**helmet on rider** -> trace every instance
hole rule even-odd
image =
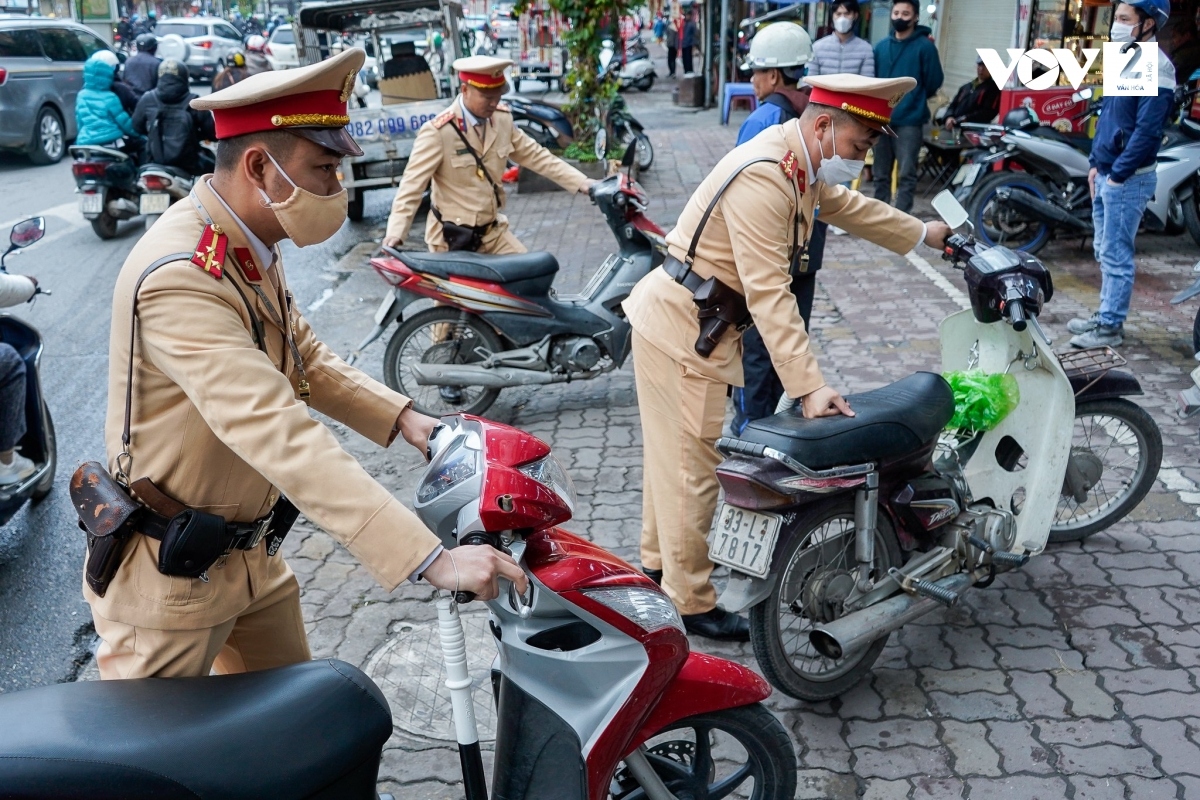
[[[180,61],[173,59],[165,59],[158,65],[157,74],[160,79],[167,75],[171,75],[186,79],[189,73],[187,67]]]
[[[1157,31],[1162,29],[1166,25],[1170,15],[1170,0],[1115,0],[1114,7],[1121,4],[1129,5],[1138,10],[1140,16],[1148,17],[1155,22]]]
[[[154,34],[150,33],[145,33],[138,35],[135,41],[138,52],[153,54],[157,51],[158,41]]]
[[[106,64],[116,69],[120,63],[118,56],[110,50],[104,49],[95,51],[88,60],[98,61]]]
[[[227,64],[232,67],[242,68],[246,66],[246,57],[243,51],[239,49],[234,49],[227,54],[226,59]]]
[[[248,38],[246,44],[246,50],[253,52],[262,52],[266,44],[266,38],[260,35],[253,35]]]
[[[778,22],[767,26],[758,31],[751,41],[749,52],[742,67],[753,70],[779,69],[787,79],[795,83],[803,76],[803,66],[813,58],[812,40],[804,28],[794,22]]]

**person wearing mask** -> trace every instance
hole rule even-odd
[[[153,34],[143,33],[136,38],[137,53],[128,59],[124,67],[124,80],[137,91],[139,97],[149,91],[153,90],[157,86],[158,69],[162,61],[155,55],[158,44],[157,39]]]
[[[26,400],[27,382],[25,361],[11,344],[0,343],[0,484],[5,486],[18,483],[33,475],[37,470],[37,465],[31,460],[21,455],[17,444],[26,432]],[[0,274],[0,307],[10,307],[32,300],[37,288],[37,281],[33,276]]]
[[[149,162],[177,168],[191,175],[201,175],[212,171],[214,164],[209,152],[201,146],[201,141],[217,139],[211,112],[194,109],[188,104],[198,96],[189,91],[190,84],[187,66],[178,61],[169,59],[160,64],[157,88],[143,95],[133,116],[134,131],[146,138],[146,155]]]
[[[689,632],[714,639],[747,641],[749,632],[747,619],[717,607],[707,540],[719,490],[715,469],[721,458],[715,446],[723,427],[726,386],[741,384],[741,332],[749,323],[758,327],[788,396],[800,398],[804,418],[854,413],[836,389],[825,384],[791,290],[792,276],[809,240],[818,206],[822,218],[901,255],[922,243],[940,249],[951,230],[943,222],[924,222],[840,185],[857,177],[867,151],[886,133],[893,104],[916,84],[911,78],[883,80],[847,75],[810,77],[811,99],[799,119],[768,128],[724,157],[695,191],[667,239],[669,253],[663,265],[638,282],[623,305],[632,328],[635,377],[644,444],[642,558],[644,572],[658,581],[676,605]],[[695,293],[703,285],[714,291],[718,307],[701,300],[710,313],[702,329]]]
[[[975,79],[964,84],[958,91],[949,106],[944,123],[945,130],[951,130],[964,123],[987,123],[998,117],[1002,92],[996,85],[982,59],[977,57],[977,75]]]
[[[233,49],[226,57],[226,67],[214,76],[211,89],[215,92],[233,85],[249,76],[250,74],[245,53],[238,49]]]
[[[1175,86],[1175,69],[1160,47],[1158,51],[1158,87],[1155,96],[1104,96],[1090,156],[1089,185],[1092,197],[1094,255],[1101,268],[1101,285],[1098,311],[1086,319],[1072,319],[1067,326],[1073,336],[1069,343],[1078,348],[1105,346],[1115,347],[1123,344],[1123,324],[1129,312],[1135,277],[1135,240],[1143,213],[1156,188],[1155,164],[1165,125],[1172,111]],[[1138,47],[1139,43],[1156,41],[1156,33],[1167,23],[1170,11],[1169,0],[1132,0],[1115,5],[1110,40],[1124,44],[1122,52]]]
[[[892,202],[892,178],[893,164],[899,162],[899,188],[895,200],[896,208],[908,212],[912,209],[917,180],[918,160],[925,125],[931,117],[927,103],[941,87],[944,77],[936,47],[930,38],[931,28],[917,24],[919,11],[916,0],[893,0],[891,11],[892,34],[874,46],[876,76],[883,78],[912,77],[916,82],[916,88],[905,96],[892,114],[894,137],[885,137],[875,150],[874,163],[875,198],[888,203]]]
[[[110,62],[115,56],[110,51],[100,50],[92,54],[85,63],[83,69],[83,89],[77,94],[75,110],[77,127],[75,144],[107,146],[120,149],[133,146],[134,142],[125,140],[135,134],[131,118],[112,88],[116,69]]]
[[[806,30],[794,22],[778,22],[762,28],[752,39],[745,66],[751,70],[751,82],[760,105],[744,121],[738,133],[737,145],[745,144],[766,129],[800,117],[809,101],[808,90],[797,86],[813,56],[813,45]],[[749,422],[773,414],[784,390],[759,330],[753,326],[742,335],[743,386],[732,388],[734,412],[732,431],[739,435]],[[821,267],[828,225],[815,220],[806,251],[807,258],[795,266],[790,288],[796,298],[800,316],[808,330],[816,285],[815,274]]]
[[[674,78],[676,74],[676,66],[679,47],[679,33],[675,17],[670,15],[667,23],[666,36],[666,40],[668,73],[670,77]]]
[[[680,39],[683,74],[688,75],[694,74],[693,60],[694,50],[699,43],[699,31],[695,9],[689,9]]]
[[[87,569],[83,590],[101,643],[95,656],[102,679],[199,676],[262,670],[310,659],[297,579],[277,548],[298,511],[338,539],[386,591],[422,579],[437,588],[475,592],[482,600],[498,596],[500,576],[526,589],[527,578],[511,557],[488,546],[462,546],[448,551],[409,509],[365,471],[314,412],[324,413],[385,448],[401,438],[424,455],[437,420],[413,411],[411,401],[348,365],[317,338],[292,298],[278,245],[285,239],[302,248],[329,240],[346,220],[346,194],[336,176],[343,157],[362,154],[347,130],[345,83],[365,62],[362,49],[348,49],[316,65],[258,75],[192,102],[195,108],[213,113],[219,142],[215,173],[196,183],[191,200],[174,204],[133,249],[118,276],[113,296],[105,435],[110,472],[126,478],[141,508],[114,574]],[[227,539],[194,541],[187,562],[160,548],[158,537],[181,508],[207,512],[231,540],[224,556],[217,556]],[[196,559],[213,564],[197,575]]]
[[[808,66],[808,75],[853,74],[869,77],[875,77],[874,51],[869,42],[854,34],[861,16],[857,0],[835,0],[831,9],[834,32],[817,40],[813,45],[813,59]]]

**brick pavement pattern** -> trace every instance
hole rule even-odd
[[[811,706],[776,693],[768,702],[794,735],[801,768],[801,798],[1021,798],[1196,798],[1200,800],[1200,604],[1200,537],[1195,536],[1200,498],[1197,425],[1174,417],[1172,399],[1191,369],[1191,307],[1169,307],[1169,294],[1189,281],[1196,250],[1189,238],[1144,236],[1139,242],[1137,285],[1123,351],[1147,392],[1140,400],[1162,427],[1166,463],[1161,481],[1129,519],[1081,544],[1054,545],[1024,568],[893,635],[872,677],[837,700]],[[938,323],[960,306],[907,260],[850,237],[831,237],[814,313],[814,337],[827,378],[845,393],[873,388],[919,369],[938,369]],[[630,365],[593,382],[505,391],[490,414],[546,439],[573,476],[582,502],[570,528],[636,563],[640,525],[641,439]],[[408,586],[387,595],[326,535],[302,523],[284,546],[303,588],[302,601],[315,657],[334,656],[361,666],[404,624],[435,619],[429,588]],[[666,226],[674,221],[691,190],[733,143],[737,125],[719,127],[716,111],[694,112],[671,108],[667,90],[629,98],[654,140],[657,160],[642,180],[652,199],[650,216]],[[550,249],[563,262],[560,291],[576,291],[612,248],[610,233],[585,197],[555,194],[513,195],[508,209],[514,232],[532,249]],[[385,753],[380,788],[407,799],[462,797],[454,746],[397,732]],[[317,331],[344,351],[358,342],[385,290],[356,250],[345,261],[348,285],[313,317]],[[1099,289],[1098,267],[1069,239],[1043,251],[1058,290],[1043,319],[1059,346],[1066,346],[1065,321],[1092,309]],[[409,502],[422,465],[411,451],[383,453],[341,428],[342,440],[401,498]],[[692,646],[755,666],[750,647],[694,641]],[[961,277],[923,247],[920,252],[949,283],[961,289]],[[384,198],[367,206],[379,239]],[[381,342],[365,358],[366,368],[380,375]]]

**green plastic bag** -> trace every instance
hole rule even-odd
[[[966,429],[976,431],[992,430],[1016,408],[1020,400],[1019,388],[1015,377],[1006,373],[989,374],[978,370],[949,372],[944,374],[953,391],[955,403],[955,412],[946,428],[950,430]]]

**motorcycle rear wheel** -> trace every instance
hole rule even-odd
[[[434,307],[414,315],[402,323],[390,339],[384,354],[384,375],[387,386],[413,399],[413,409],[433,417],[459,413],[478,415],[489,409],[499,395],[499,389],[476,386],[458,387],[459,393],[441,391],[444,387],[418,384],[411,371],[411,363],[443,363],[466,364],[482,360],[486,355],[503,349],[498,336],[476,316],[448,307]]]
[[[1188,233],[1196,244],[1200,246],[1200,180],[1193,187],[1191,195],[1188,199],[1182,202],[1184,224]]]
[[[791,740],[781,722],[760,702],[748,705],[689,717],[672,724],[646,742],[648,761],[669,790],[677,797],[726,797],[736,791],[736,797],[748,796],[752,800],[793,800],[798,780],[796,758]],[[622,764],[613,781],[612,800],[646,800],[647,794]],[[753,787],[747,796],[746,783],[753,780]],[[728,762],[741,765],[729,769]]]
[[[868,674],[887,642],[887,635],[834,661],[819,654],[809,642],[809,634],[817,625],[844,615],[817,587],[816,578],[821,577],[827,587],[836,576],[844,582],[844,573],[853,575],[855,567],[854,496],[846,495],[831,501],[816,504],[803,511],[777,557],[778,573],[771,595],[750,609],[751,644],[764,675],[772,685],[794,698],[814,702],[826,700],[843,694]],[[873,576],[878,582],[890,569],[900,565],[902,558],[896,536],[884,513],[878,515]],[[826,619],[814,623],[810,611],[825,602]]]
[[[97,236],[103,240],[109,240],[116,236],[118,229],[118,220],[106,212],[91,220],[91,225]]]
[[[1163,454],[1161,432],[1152,417],[1141,407],[1123,398],[1079,402],[1076,409],[1071,459],[1093,458],[1102,470],[1083,503],[1078,503],[1072,495],[1062,493],[1048,540],[1054,543],[1080,541],[1111,526],[1123,518],[1143,500],[1157,478]]]
[[[1029,219],[1017,212],[999,205],[996,200],[996,192],[1003,187],[1025,191],[1043,200],[1048,200],[1051,194],[1049,187],[1041,179],[1025,173],[1007,171],[992,174],[979,184],[970,197],[969,218],[974,227],[977,238],[988,246],[1003,245],[1016,250],[1023,250],[1031,254],[1037,253],[1049,242],[1053,229],[1048,223]]]

